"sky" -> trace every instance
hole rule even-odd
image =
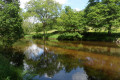
[[[65,5],[66,6],[71,6],[72,9],[76,9],[78,11],[82,10],[87,6],[88,2],[88,0],[54,0],[56,1],[63,5],[63,9]],[[25,3],[31,0],[20,0],[20,7],[24,9],[25,7]]]

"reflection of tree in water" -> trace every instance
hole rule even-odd
[[[27,69],[24,69],[30,71],[28,74],[34,74],[32,75],[37,74],[39,74],[41,76],[46,75],[48,77],[52,78],[54,75],[55,74],[62,70],[63,70],[67,73],[69,73],[73,70],[76,70],[79,66],[79,68],[83,68],[85,71],[87,71],[88,76],[90,80],[97,80],[102,79],[100,74],[99,73],[96,77],[96,75],[97,74],[93,74],[94,73],[97,73],[97,71],[95,71],[92,73],[92,71],[90,74],[90,70],[93,70],[90,68],[86,68],[84,69],[83,66],[84,68],[84,63],[82,62],[85,62],[79,59],[73,57],[75,56],[68,54],[55,54],[54,52],[50,51],[49,51],[45,53],[44,52],[39,56],[38,54],[39,58],[38,60],[33,59],[36,57],[30,59],[27,57],[29,59],[25,59],[25,64],[28,66]],[[93,76],[91,76],[92,74],[94,75]],[[38,58],[37,56],[36,58]],[[45,52],[45,49],[44,50]],[[38,53],[39,55],[39,52]]]
[[[44,47],[44,49],[38,47],[37,45],[33,44],[32,46],[28,47],[28,48],[25,52],[26,57],[25,64],[26,66],[30,66],[25,68],[27,69],[24,69],[30,71],[30,73],[36,73],[40,75],[46,74],[50,77],[51,77],[56,73],[58,72],[56,71],[59,71],[61,66],[59,65],[62,65],[58,62],[57,61],[57,55],[56,55],[52,52],[46,52],[45,54],[44,50],[45,52],[47,48]]]
[[[22,75],[21,77],[22,72],[21,74],[23,65],[24,53],[23,55],[22,51],[19,51],[12,48],[4,48],[6,49],[1,49],[0,52],[1,53],[0,56],[0,80],[22,80]]]
[[[86,73],[88,77],[88,80],[102,80],[106,79],[110,80],[110,77],[109,76],[105,71],[92,68],[90,67],[92,66],[88,66],[84,65],[86,64],[86,61],[84,60],[79,59],[74,57],[74,55],[68,54],[62,54],[64,53],[60,54],[61,53],[57,54],[56,54],[45,47],[43,48],[44,52],[46,48],[47,50],[47,51],[40,54],[39,59],[38,58],[36,55],[37,60],[31,59],[33,58],[28,58],[28,57],[26,58],[24,64],[26,64],[26,66],[28,66],[25,70],[31,71],[27,73],[31,75],[37,74],[36,75],[40,74],[38,75],[41,76],[45,76],[45,75],[50,78],[54,77],[55,74],[58,73],[63,70],[64,71],[66,72],[64,73],[71,73],[71,71],[77,70],[79,67],[79,69],[83,69]],[[89,64],[88,62],[87,64]],[[38,52],[39,54],[39,51]],[[114,80],[114,77],[113,78]]]
[[[101,70],[97,70],[86,66],[84,66],[84,71],[85,69],[87,76],[88,74],[88,80],[115,80],[111,78],[111,77],[104,73],[105,72]]]
[[[74,69],[78,68],[79,67],[77,66],[82,67],[81,63],[82,63],[80,60],[76,59],[73,58],[73,56],[65,54],[55,54],[55,53],[51,51],[47,51],[47,52],[42,52],[44,53],[40,54],[39,59],[38,58],[36,55],[37,60],[36,60],[34,55],[34,58],[32,58],[26,57],[25,61],[25,65],[23,66],[27,66],[25,70],[31,71],[28,73],[33,74],[39,74],[40,76],[45,75],[49,76],[47,77],[52,77],[61,70],[65,69],[65,72],[69,72],[68,73]],[[31,56],[31,51],[29,55],[28,54],[25,56],[29,56],[30,55]],[[37,52],[38,55],[40,52]],[[35,54],[34,51],[33,54]],[[27,51],[29,52],[28,49]],[[38,49],[37,47],[36,49]],[[45,51],[45,49],[43,50]]]
[[[31,73],[39,74],[41,76],[45,74],[47,74],[47,76],[51,77],[56,73],[62,69],[62,67],[61,63],[57,61],[57,55],[53,54],[55,53],[50,52],[49,53],[45,53],[40,56],[39,60],[36,61],[32,60],[26,60],[27,65],[29,65],[28,69],[30,72]]]
[[[23,52],[19,50],[15,50],[14,48],[8,48],[1,50],[2,55],[3,55],[9,60],[12,65],[19,67],[19,66],[23,66],[23,60],[25,56],[24,56]]]
[[[66,72],[68,72],[68,73],[74,69],[79,68],[77,67],[82,67],[82,62],[79,58],[79,60],[74,58],[72,55],[68,54],[62,54],[60,55],[59,53],[58,57],[58,61],[61,62],[61,63],[64,67]]]

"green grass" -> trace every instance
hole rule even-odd
[[[47,33],[52,33],[57,31],[59,30],[52,29],[54,30],[47,31]],[[34,35],[36,34],[36,32],[32,32],[29,34]],[[38,32],[38,34],[44,34],[43,30],[42,32]]]
[[[31,34],[27,35],[24,36],[25,39],[29,39],[32,38],[33,35]]]
[[[119,37],[120,29],[120,28],[116,29],[118,30],[112,31],[112,35],[110,36],[107,35],[107,31],[103,31],[105,30],[103,29],[99,31],[95,31],[95,29],[90,28],[88,32],[86,33],[88,34],[81,34],[83,35],[83,39],[81,40],[86,41],[116,41],[116,39],[120,40],[120,35]],[[46,35],[46,39],[51,40],[57,40],[59,36],[61,33],[65,33],[65,31],[58,31],[54,29],[54,30],[47,31]],[[25,35],[25,38],[28,39],[32,38],[34,35],[35,37],[34,38],[37,38],[42,39],[44,35],[43,36],[43,32],[39,32],[37,35],[35,32],[31,32],[33,33],[30,33],[30,35]]]
[[[60,34],[55,34],[48,37],[50,39],[57,39]]]
[[[50,30],[49,32],[48,30],[45,36],[46,36],[46,39],[52,40],[50,39],[54,40],[52,39],[56,40],[60,34],[59,31],[55,30]],[[25,35],[24,37],[25,39],[29,38],[33,38],[31,37],[36,38],[42,39],[43,35],[44,36],[43,32],[39,32],[37,33],[33,32],[31,33],[29,34],[31,35]]]

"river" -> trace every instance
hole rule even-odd
[[[14,44],[14,52],[11,57],[11,64],[15,66],[21,66],[22,72],[24,75],[23,80],[67,80],[119,80],[120,78],[120,49],[119,44],[118,44],[114,42],[102,42],[76,41],[71,41],[73,42],[67,41],[51,41],[33,40],[26,40],[22,39]]]

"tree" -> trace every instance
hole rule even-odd
[[[45,30],[46,26],[51,25],[51,23],[53,23],[59,14],[60,13],[61,5],[53,0],[32,0],[27,3],[27,7],[26,7],[28,12],[33,13],[31,12],[35,13],[34,16],[38,17],[40,21],[41,21],[43,25],[44,36],[45,38]]]
[[[83,25],[85,20],[83,16],[84,15],[84,11],[79,11],[79,12],[72,9],[71,8],[70,6],[66,6],[64,10],[62,12],[60,16],[60,18],[58,18],[58,23],[62,26],[64,26],[66,31],[74,31],[75,33],[75,31],[83,28],[85,26]]]
[[[86,16],[87,14],[88,23],[89,25],[95,28],[100,28],[104,27],[108,30],[108,34],[110,35],[113,27],[115,27],[115,28],[119,26],[120,24],[119,25],[120,21],[120,17],[119,19],[120,15],[120,0],[101,0],[103,1],[95,4],[96,5],[90,6],[88,7],[87,10]]]
[[[36,33],[38,34],[38,32],[39,32],[43,29],[41,29],[43,25],[41,24],[43,23],[36,23],[35,25],[34,23],[34,28]]]
[[[20,15],[19,14],[19,7],[17,2],[13,3],[5,3],[2,1],[0,1],[0,6],[1,4],[0,9],[1,9],[0,12],[0,36],[2,39],[3,44],[6,46],[7,46],[12,44],[20,38],[22,37],[23,31],[22,26],[21,28],[22,20],[22,19]]]
[[[28,20],[24,20],[22,26],[24,33],[25,34],[29,34],[34,31],[34,27],[33,29],[34,24],[31,24],[33,23],[26,21]]]

